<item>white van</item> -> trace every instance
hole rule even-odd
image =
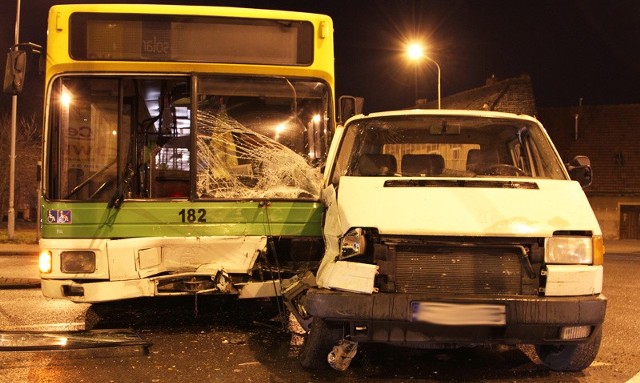
[[[326,168],[323,195],[326,211],[324,227],[326,250],[314,282],[307,282],[304,293],[289,299],[301,320],[311,320],[310,331],[300,356],[304,367],[316,367],[328,363],[337,369],[346,369],[360,342],[376,342],[413,347],[449,347],[501,344],[511,345],[532,344],[543,363],[552,370],[575,371],[589,367],[599,349],[607,300],[602,294],[604,246],[599,226],[582,188],[591,182],[591,169],[588,158],[579,155],[565,166],[540,122],[531,117],[497,112],[446,110],[407,110],[355,116],[336,132]]]

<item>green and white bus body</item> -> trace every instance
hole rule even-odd
[[[322,205],[319,198],[323,166],[335,124],[332,22],[328,16],[294,12],[218,7],[77,4],[51,7],[48,32],[40,243],[42,290],[45,296],[81,302],[100,302],[148,296],[229,293],[245,298],[278,296],[287,280],[317,267],[322,257]]]

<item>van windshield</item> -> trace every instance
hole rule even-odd
[[[331,180],[335,185],[341,176],[431,177],[520,177],[554,179],[566,179],[562,164],[546,134],[537,124],[521,120],[489,117],[405,115],[363,119],[354,121],[346,127]]]

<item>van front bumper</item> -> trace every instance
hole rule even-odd
[[[472,345],[481,344],[519,344],[524,343],[541,344],[568,343],[585,341],[603,324],[607,300],[604,295],[570,297],[516,296],[489,296],[457,297],[428,296],[420,294],[379,293],[370,295],[313,288],[307,291],[302,303],[309,314],[329,320],[349,323],[351,339],[358,341],[393,343],[409,343]],[[469,306],[503,307],[502,323],[497,324],[481,323],[473,324],[473,318],[461,318],[460,325],[436,323],[422,320],[416,313],[416,303],[439,303],[444,305],[463,308]],[[586,329],[586,336],[573,338],[566,335],[576,329]]]

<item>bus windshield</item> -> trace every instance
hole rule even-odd
[[[194,199],[318,199],[321,171],[330,137],[330,121],[331,91],[324,82],[281,77],[203,75],[181,76],[137,76],[65,75],[55,79],[49,95],[50,102],[48,159],[50,175],[46,191],[48,199],[110,202],[125,199],[187,198]]]

